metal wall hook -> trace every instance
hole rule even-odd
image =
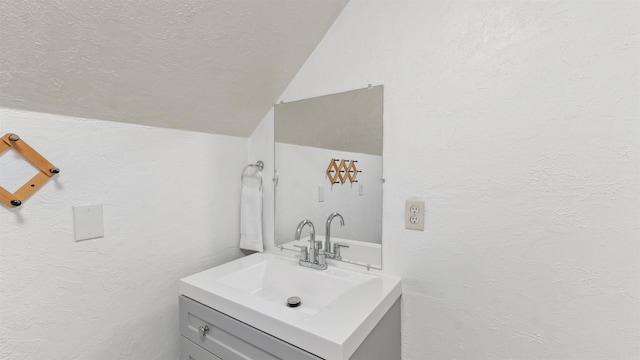
[[[258,168],[261,171],[265,170],[264,169],[264,162],[260,160],[258,160],[254,166]]]

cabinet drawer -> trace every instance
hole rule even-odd
[[[250,359],[265,360],[293,359],[298,360],[319,360],[322,359],[301,349],[276,338],[228,316],[184,296],[180,296],[179,304],[180,312],[180,329],[182,336],[224,360],[246,360]],[[200,329],[205,327],[208,329],[202,337]]]
[[[180,360],[221,360],[220,358],[214,355],[207,351],[203,348],[193,343],[193,342],[182,336],[181,335],[180,344]]]

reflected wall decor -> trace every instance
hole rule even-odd
[[[332,185],[340,183],[343,184],[347,182],[347,179],[351,183],[358,182],[357,177],[358,173],[363,172],[359,170],[358,171],[356,163],[358,162],[357,160],[335,159],[331,159],[331,160],[327,169],[326,172],[327,177]]]

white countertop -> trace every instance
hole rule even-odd
[[[326,270],[316,270],[298,266],[297,258],[271,253],[257,253],[204,271],[179,280],[179,293],[287,342],[326,359],[334,359],[347,360],[354,352],[401,294],[401,283],[399,277],[365,271],[345,269],[332,265]],[[340,294],[317,311],[305,311],[301,308],[289,308],[285,306],[286,298],[280,301],[267,301],[264,297],[254,296],[239,288],[243,286],[230,286],[220,280],[250,268],[263,265],[266,261],[281,267],[285,266],[299,277],[309,277],[311,284],[304,284],[304,287],[310,287],[322,296],[323,289],[313,289],[315,279],[326,277],[330,282],[332,277],[338,280],[351,277],[366,280],[352,289]]]

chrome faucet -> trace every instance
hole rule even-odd
[[[310,229],[310,238],[315,241],[315,228],[313,224],[310,220],[306,219],[304,219],[298,224],[295,235],[295,240],[300,240],[302,230],[305,225],[309,225]]]
[[[344,220],[341,214],[336,212],[332,212],[334,213],[330,214],[326,221],[325,228],[325,250],[326,256],[330,258],[339,260],[341,259],[340,252],[340,247],[350,247],[343,244],[334,244],[334,248],[332,252],[331,250],[330,231],[332,222],[335,217],[339,217],[341,226],[344,226]]]
[[[327,269],[326,256],[322,248],[322,241],[315,241],[315,228],[311,220],[305,219],[298,224],[295,235],[295,240],[300,240],[302,230],[307,225],[309,226],[310,230],[309,249],[307,246],[293,245],[301,249],[299,264],[303,266],[321,270]]]

